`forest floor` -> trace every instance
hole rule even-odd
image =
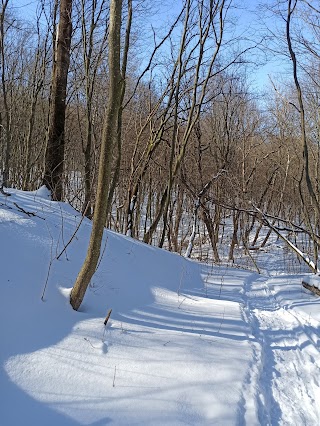
[[[0,424],[4,426],[71,425],[235,425],[320,425],[320,299],[302,287],[301,281],[310,277],[308,272],[290,273],[279,267],[279,257],[284,248],[271,244],[258,258],[263,274],[225,265],[206,265],[141,243],[110,231],[105,231],[103,256],[80,310],[76,312],[69,306],[69,294],[86,252],[91,224],[86,218],[64,253],[56,259],[76,230],[82,217],[68,205],[49,201],[45,190],[41,189],[36,193],[8,190],[11,196],[0,195],[0,343]],[[106,326],[103,321],[110,308],[113,312]]]

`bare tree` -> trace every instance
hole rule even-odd
[[[306,128],[306,124],[305,111],[301,87],[299,81],[297,70],[297,61],[295,53],[293,49],[291,38],[290,30],[291,26],[291,19],[297,5],[298,0],[288,0],[288,8],[286,26],[286,30],[287,42],[290,55],[292,61],[294,82],[296,88],[299,105],[300,121],[301,131],[301,135],[303,147],[304,169],[304,175],[307,186],[308,191],[320,215],[320,210],[319,201],[316,196],[310,175],[309,154],[309,150],[307,141]]]
[[[122,107],[121,102],[122,94],[124,83],[121,72],[120,63],[120,55],[121,51],[120,47],[122,12],[122,0],[111,0],[110,5],[109,28],[109,55],[108,59],[109,65],[109,96],[102,136],[102,140],[100,156],[98,182],[92,229],[87,255],[71,292],[70,302],[74,310],[78,310],[83,300],[86,290],[95,271],[99,260],[102,238],[107,216],[107,208],[111,177],[111,167],[113,151],[118,141],[119,123],[119,115]]]
[[[44,8],[40,8],[36,23],[36,29],[37,43],[35,49],[35,58],[32,65],[31,76],[30,98],[27,125],[27,130],[25,140],[24,161],[22,186],[23,190],[28,190],[32,189],[32,174],[31,172],[32,168],[39,158],[37,154],[33,160],[32,156],[32,152],[35,151],[35,146],[38,141],[34,142],[34,129],[36,118],[36,110],[38,103],[40,94],[44,86],[47,72],[48,49],[49,45],[49,30],[43,35],[41,31],[40,24],[41,19],[44,12]],[[36,149],[38,153],[42,153],[42,149],[37,144]]]
[[[320,208],[319,195],[315,193],[314,185],[311,178],[310,170],[309,149],[307,136],[305,108],[302,91],[298,76],[297,66],[297,60],[295,52],[293,48],[291,36],[291,20],[294,12],[297,6],[298,0],[288,0],[286,27],[287,44],[293,68],[293,76],[298,100],[301,132],[301,138],[303,149],[303,177],[305,181],[308,193],[312,203],[312,207],[315,213],[314,218],[314,224],[306,205],[306,204],[302,189],[302,181],[300,180],[299,185],[301,200],[304,207],[305,217],[308,227],[311,233],[314,244],[314,255],[316,267],[317,270],[318,250],[320,246],[320,241],[317,235],[313,230],[317,226],[320,219]]]
[[[167,223],[167,218],[173,184],[177,176],[189,142],[191,133],[198,120],[207,95],[208,84],[213,76],[219,74],[221,70],[213,70],[217,64],[224,33],[226,15],[231,3],[224,0],[209,1],[209,7],[204,0],[197,3],[196,8],[192,9],[193,2],[188,0],[186,3],[184,25],[177,57],[177,67],[173,101],[173,128],[171,141],[167,183],[161,197],[161,201],[157,212],[144,237],[144,242],[150,243],[160,221],[163,217],[163,231],[159,246],[163,246]],[[190,32],[190,28],[197,28],[196,33]],[[192,69],[192,78],[186,74]],[[209,46],[211,50],[209,58],[207,58]],[[181,104],[181,93],[185,94]]]
[[[6,75],[6,71],[5,44],[5,17],[8,4],[10,0],[1,0],[0,23],[0,57],[1,89],[3,101],[3,110],[4,118],[3,120],[1,112],[0,114],[0,136],[2,135],[5,142],[4,147],[4,159],[2,167],[3,178],[1,188],[8,185],[9,173],[9,164],[11,144],[10,142],[11,138],[11,133],[10,116],[8,102]]]
[[[106,48],[107,30],[107,26],[104,26],[102,37],[99,48],[97,48],[96,32],[99,30],[100,21],[104,16],[105,1],[104,0],[99,4],[96,0],[92,0],[91,3],[81,0],[81,24],[83,57],[85,76],[85,100],[86,104],[85,115],[85,139],[83,144],[84,162],[84,184],[85,190],[83,207],[83,211],[86,210],[86,215],[91,218],[92,212],[92,192],[94,170],[93,169],[93,143],[94,131],[93,127],[94,115],[93,110],[94,106],[93,102],[96,83],[96,78],[103,52]],[[89,23],[86,22],[87,14],[89,15]]]
[[[51,191],[53,199],[58,201],[62,199],[63,189],[63,172],[65,139],[65,121],[67,80],[70,61],[70,53],[72,26],[72,0],[60,0],[60,15],[58,28],[56,36],[56,45],[52,76],[52,98],[47,137],[47,143],[45,159],[45,167],[43,179],[43,183]]]

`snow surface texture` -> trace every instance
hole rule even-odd
[[[111,232],[105,232],[103,257],[79,312],[72,311],[68,300],[71,288],[85,255],[91,224],[86,218],[64,254],[56,259],[73,234],[81,218],[69,205],[50,201],[42,189],[39,194],[9,190],[11,197],[0,196],[0,254],[1,276],[0,323],[1,360],[0,387],[0,424],[5,426],[36,425],[160,425],[320,425],[320,376],[319,335],[320,299],[301,287],[301,281],[308,279],[308,275],[273,275],[267,258],[268,276],[223,266],[207,266],[143,244]],[[103,320],[111,307],[112,314],[106,328]]]

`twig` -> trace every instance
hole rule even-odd
[[[56,250],[56,259],[57,257],[58,249],[60,238],[61,235],[62,244],[65,249],[66,245],[64,239],[64,218],[61,205],[59,202],[58,206],[59,205],[61,221],[61,224],[59,236],[57,243]],[[66,250],[65,252],[66,256],[66,260],[68,261],[69,260],[67,254]]]
[[[182,265],[179,284],[178,290],[177,292],[178,296],[180,296],[180,292],[182,287],[182,283],[185,273],[185,264],[183,263]]]
[[[115,367],[113,381],[113,387],[115,387],[115,383],[116,373],[116,365]]]
[[[112,310],[111,308],[108,312],[108,313],[104,321],[104,325],[106,326],[111,315],[112,311]]]
[[[75,230],[73,234],[67,243],[64,247],[60,254],[55,258],[58,260],[60,260],[59,259],[64,252],[65,252],[67,248],[73,240],[79,229],[85,217],[86,212],[89,206],[89,203],[87,203],[87,205],[83,213],[80,221]]]
[[[245,251],[250,258],[256,269],[259,275],[260,273],[261,275],[261,272],[257,264],[257,263],[254,258],[251,254],[249,250],[245,241],[245,239],[243,233],[241,233],[243,245],[244,245]]]
[[[49,265],[47,273],[46,281],[45,283],[41,297],[41,300],[44,301],[44,298],[48,282],[51,269],[52,264],[52,260],[51,258]]]
[[[98,345],[97,347],[92,344],[90,340],[86,337],[84,337],[84,340],[88,342],[91,346],[92,348],[96,349],[100,349],[100,348]]]
[[[53,249],[53,238],[51,234],[48,225],[47,227],[48,231],[51,238],[51,247],[50,252],[51,252],[50,256],[50,260],[48,268],[47,275],[45,283],[41,297],[41,300],[44,301],[44,298],[48,283],[49,278],[52,265],[53,261],[54,260],[52,255]]]
[[[179,304],[178,308],[179,310],[181,306],[186,299],[186,296]]]
[[[221,327],[224,320],[225,314],[225,307],[224,309],[221,321],[219,326],[218,333],[220,333]]]
[[[21,207],[15,202],[13,202],[13,203],[18,210],[23,213],[30,217],[30,216],[35,217],[42,218],[40,219],[45,220],[45,218],[38,216],[36,213],[32,212],[28,212]]]
[[[95,273],[98,269],[103,258],[106,248],[108,240],[108,234],[106,237],[106,240],[101,254],[97,265],[95,271]]]
[[[221,280],[219,292],[219,300],[221,297],[222,290],[224,283],[224,277],[222,274],[221,279]]]

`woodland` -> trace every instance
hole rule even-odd
[[[317,0],[0,0],[0,343],[0,423],[7,426],[144,425],[163,426],[200,425],[319,425],[320,323],[320,13]]]
[[[320,109],[319,71],[320,67],[320,12],[318,2],[303,0],[285,0],[254,2],[223,0],[185,0],[181,2],[113,1],[118,10],[118,39],[111,37],[112,9],[108,0],[37,0],[33,15],[24,16],[24,8],[17,8],[13,0],[0,0],[0,143],[1,193],[9,187],[31,192],[44,184],[50,189],[54,200],[67,202],[90,219],[98,205],[99,160],[106,173],[102,182],[106,195],[104,225],[115,231],[156,246],[204,261],[236,263],[241,252],[254,262],[251,253],[266,246],[271,233],[276,233],[290,248],[299,246],[298,254],[316,273],[320,240]],[[255,86],[255,77],[268,61],[277,61],[278,72],[270,73],[263,86]],[[106,139],[108,154],[101,162],[101,144]],[[116,59],[117,81],[112,64],[112,53]]]

